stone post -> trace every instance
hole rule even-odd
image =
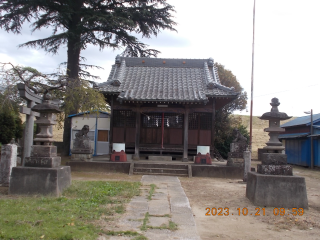
[[[247,175],[250,170],[251,166],[251,152],[247,150],[243,152],[244,164],[244,176],[243,181],[246,182],[247,182]]]
[[[35,117],[32,111],[31,110],[29,114],[26,114],[26,122],[24,132],[24,149],[22,159],[22,164],[24,167],[25,159],[26,157],[30,157],[31,155],[31,146],[33,145],[33,141],[34,123],[34,117]],[[27,101],[27,107],[30,109],[35,105],[34,101]]]
[[[17,159],[17,146],[14,144],[6,144],[1,146],[1,153],[0,172],[0,185],[5,186],[9,186],[11,172],[13,167],[16,167]]]
[[[33,144],[33,137],[34,121],[34,117],[40,117],[39,113],[35,112],[31,110],[36,104],[42,103],[42,99],[39,95],[35,94],[32,92],[30,90],[25,84],[20,83],[16,85],[18,89],[20,97],[26,100],[27,102],[27,107],[21,106],[20,109],[20,113],[25,114],[26,114],[26,123],[24,131],[24,141],[22,159],[22,166],[24,166],[26,158],[31,156],[31,147]]]

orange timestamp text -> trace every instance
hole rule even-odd
[[[231,211],[230,213],[230,209],[227,207],[223,208],[221,207],[217,208],[213,207],[214,208],[206,208],[206,216],[227,216],[231,215],[240,216],[249,216],[247,215],[256,216],[265,216],[266,214],[266,209],[257,207],[253,212],[250,212],[247,207],[241,208],[237,208],[236,211]],[[301,216],[305,213],[303,208],[287,208],[289,209],[283,208],[274,208],[272,213],[276,216],[282,216],[286,215]]]

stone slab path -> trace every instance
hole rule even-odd
[[[197,232],[194,217],[187,197],[179,181],[178,177],[166,176],[143,175],[141,180],[142,184],[141,189],[141,195],[133,198],[128,205],[125,213],[117,225],[119,230],[125,231],[128,230],[135,231],[140,233],[149,239],[156,240],[172,239],[195,240],[199,240],[200,238]],[[107,239],[131,239],[134,237],[114,236]],[[150,201],[148,198],[152,184],[155,184],[154,192]]]

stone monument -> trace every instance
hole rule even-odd
[[[75,135],[75,139],[73,143],[73,148],[71,151],[71,160],[74,161],[92,161],[92,156],[93,150],[90,143],[90,139],[87,135],[87,134],[89,131],[89,127],[88,125],[84,125],[82,129],[77,133]]]
[[[17,144],[16,146],[13,142],[12,140],[10,144],[5,144],[1,146],[1,152],[0,171],[0,186],[5,186],[5,187],[9,186],[11,172],[13,167],[16,167],[17,163]]]
[[[233,166],[240,167],[244,167],[244,163],[243,152],[246,151],[247,145],[247,138],[244,137],[236,127],[233,131],[234,140],[233,141],[230,145],[230,151],[228,154],[227,166]]]
[[[279,112],[278,107],[281,104],[277,98],[273,98],[270,104],[272,107],[271,111],[263,114],[260,119],[269,121],[269,127],[263,130],[269,133],[270,139],[266,144],[267,146],[263,148],[267,152],[262,154],[262,164],[257,164],[257,173],[253,172],[248,172],[246,195],[249,200],[256,206],[278,207],[289,208],[308,208],[308,204],[305,180],[303,177],[293,176],[292,170],[292,166],[287,165],[287,158],[286,154],[282,154],[284,148],[278,138],[279,133],[284,131],[284,129],[280,127],[280,121],[292,118],[285,113]]]
[[[52,114],[62,112],[57,106],[52,104],[48,97],[44,95],[42,103],[36,105],[31,108],[32,111],[40,113],[40,118],[35,121],[40,127],[40,132],[36,135],[34,140],[35,144],[31,148],[31,156],[25,158],[25,167],[13,167],[11,175],[9,189],[9,194],[38,194],[58,196],[62,193],[63,189],[67,187],[71,184],[70,166],[60,166],[61,162],[61,158],[57,156],[57,147],[53,145],[53,136],[49,128],[57,123],[52,120]]]

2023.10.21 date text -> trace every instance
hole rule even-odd
[[[227,216],[231,215],[240,216],[245,216],[249,215],[254,216],[265,216],[266,214],[266,209],[257,207],[254,212],[249,212],[248,208],[244,207],[245,208],[237,208],[235,212],[230,212],[230,209],[227,207],[223,208],[222,207],[218,208],[206,208],[206,216]],[[280,216],[289,215],[297,216],[297,215],[301,216],[305,213],[303,208],[291,208],[287,209],[283,208],[274,208],[272,213],[276,216]]]

